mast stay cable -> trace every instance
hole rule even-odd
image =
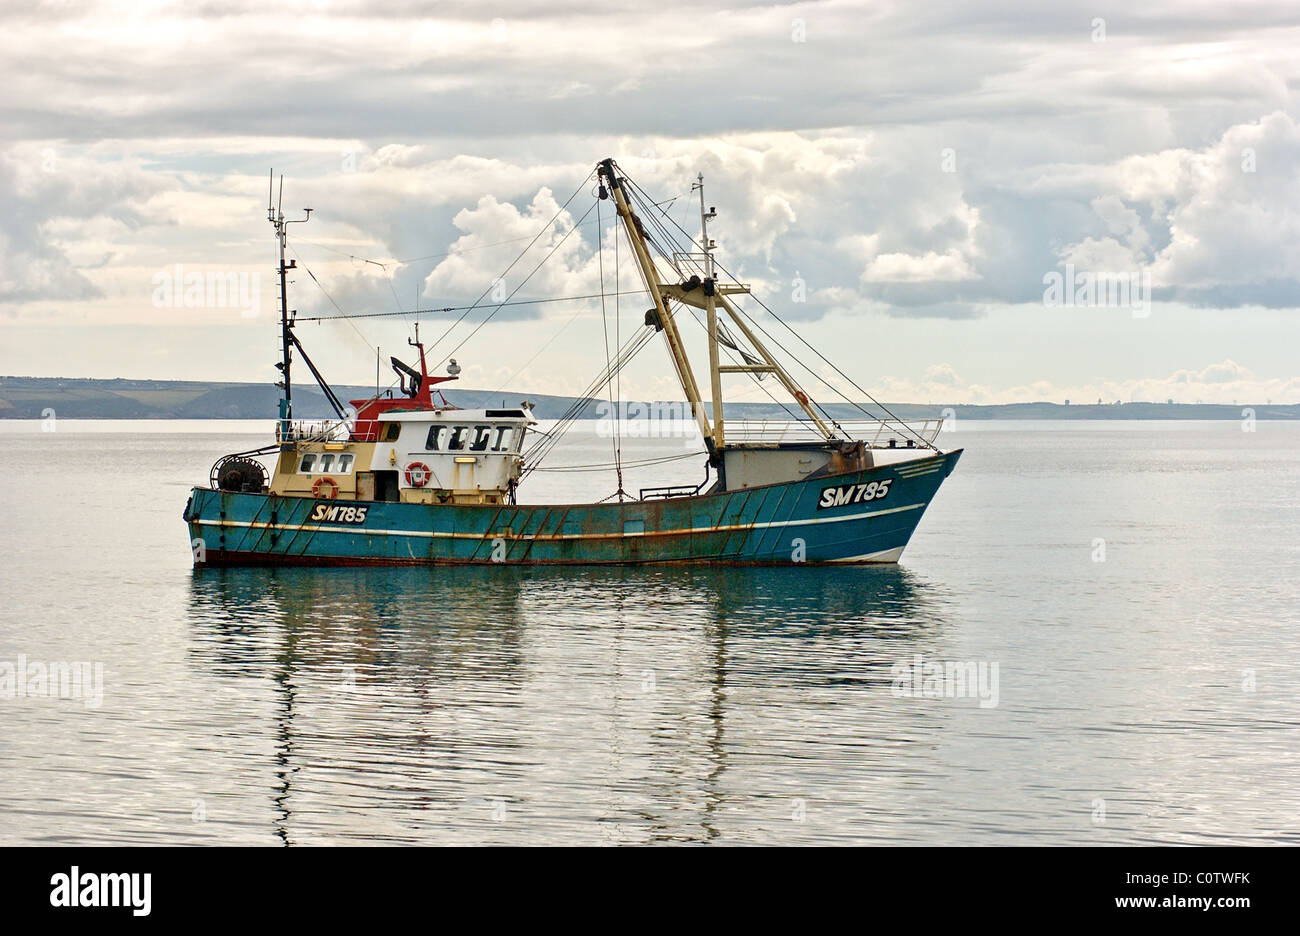
[[[513,297],[554,254],[577,228],[576,223],[567,230],[546,255],[508,295],[506,301]],[[460,341],[438,364],[444,363],[471,339],[485,325],[500,311],[505,302],[499,304],[480,321],[465,338]],[[593,210],[589,207],[582,217],[584,219]],[[457,320],[457,324],[468,315],[468,311]],[[498,281],[503,280],[505,273],[498,277]],[[442,337],[447,337],[445,332]]]
[[[908,434],[914,437],[926,447],[934,449],[934,444],[926,439],[898,417],[886,406],[853,380],[793,328],[751,291],[750,296],[770,315],[840,377],[879,408]],[[796,363],[833,392],[844,399],[847,403],[874,420],[882,419],[850,398],[841,390],[833,385],[785,347],[753,318],[737,307],[742,314]],[[655,216],[654,212],[647,210],[647,214],[659,230],[669,237],[670,242],[676,242],[676,238]],[[645,210],[648,196],[634,180],[627,179]],[[690,235],[666,212],[660,211],[664,218],[681,232],[693,244]],[[715,265],[733,281],[739,283],[737,277],[715,259]],[[820,404],[815,404],[831,421],[835,422]],[[669,259],[670,264],[681,273],[680,268]],[[654,246],[663,253],[662,247]]]
[[[473,309],[477,307],[488,294],[494,289],[497,282],[501,282],[510,271],[532,248],[536,243],[547,231],[551,230],[556,221],[564,213],[568,206],[573,200],[583,189],[594,173],[594,170],[587,175],[564,203],[559,208],[553,217],[547,222],[529,242],[525,248],[487,288],[483,292],[456,320],[444,333],[430,345],[428,350],[431,351],[447,337],[469,314]],[[576,225],[574,225],[564,236],[566,239]],[[502,307],[499,304],[489,318]],[[457,349],[461,346],[457,344]],[[445,357],[443,361],[448,360]],[[549,253],[547,259],[549,259]]]

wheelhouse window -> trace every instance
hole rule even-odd
[[[394,422],[385,423],[382,439],[385,442],[393,442],[398,440],[401,428],[400,423]]]
[[[425,450],[430,451],[508,452],[520,441],[520,434],[515,427],[508,425],[462,425],[456,426],[434,425],[429,428],[425,443]]]
[[[309,474],[313,473],[324,474],[329,473],[344,474],[352,471],[355,461],[355,456],[351,453],[304,453],[301,459],[299,467],[300,472]]]

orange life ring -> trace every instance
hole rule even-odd
[[[405,479],[409,485],[416,488],[420,488],[424,486],[431,480],[432,476],[431,470],[427,464],[420,462],[414,462],[407,465],[405,469]]]
[[[320,499],[335,499],[339,490],[339,485],[333,478],[326,476],[322,476],[313,483],[312,490],[314,497]],[[328,488],[328,493],[322,495],[322,488]]]

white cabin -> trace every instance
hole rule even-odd
[[[283,448],[270,486],[273,493],[368,501],[416,503],[508,503],[523,468],[522,450],[527,430],[538,422],[525,405],[495,409],[391,409],[379,415],[363,434],[370,437],[361,442],[356,425],[335,423],[316,430],[299,426]]]
[[[460,495],[479,493],[505,494],[519,478],[523,462],[521,451],[527,429],[538,422],[526,408],[515,407],[495,409],[451,409],[429,412],[392,412],[385,415],[369,468],[375,472],[391,470],[395,464],[400,469],[399,488],[428,488]]]

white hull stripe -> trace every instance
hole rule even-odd
[[[362,533],[369,536],[408,537],[490,540],[497,539],[550,541],[596,539],[619,539],[637,537],[679,535],[756,530],[852,521],[925,508],[924,502],[900,507],[859,513],[843,516],[722,526],[687,528],[673,530],[579,534],[507,534],[501,531],[480,534],[450,532],[377,529],[329,524],[297,525],[244,521],[197,519],[191,522],[200,526],[207,526],[306,532]]]
[[[895,548],[878,552],[829,560],[832,563],[846,563],[879,562],[884,563],[897,562],[901,557],[904,547],[895,547]]]

